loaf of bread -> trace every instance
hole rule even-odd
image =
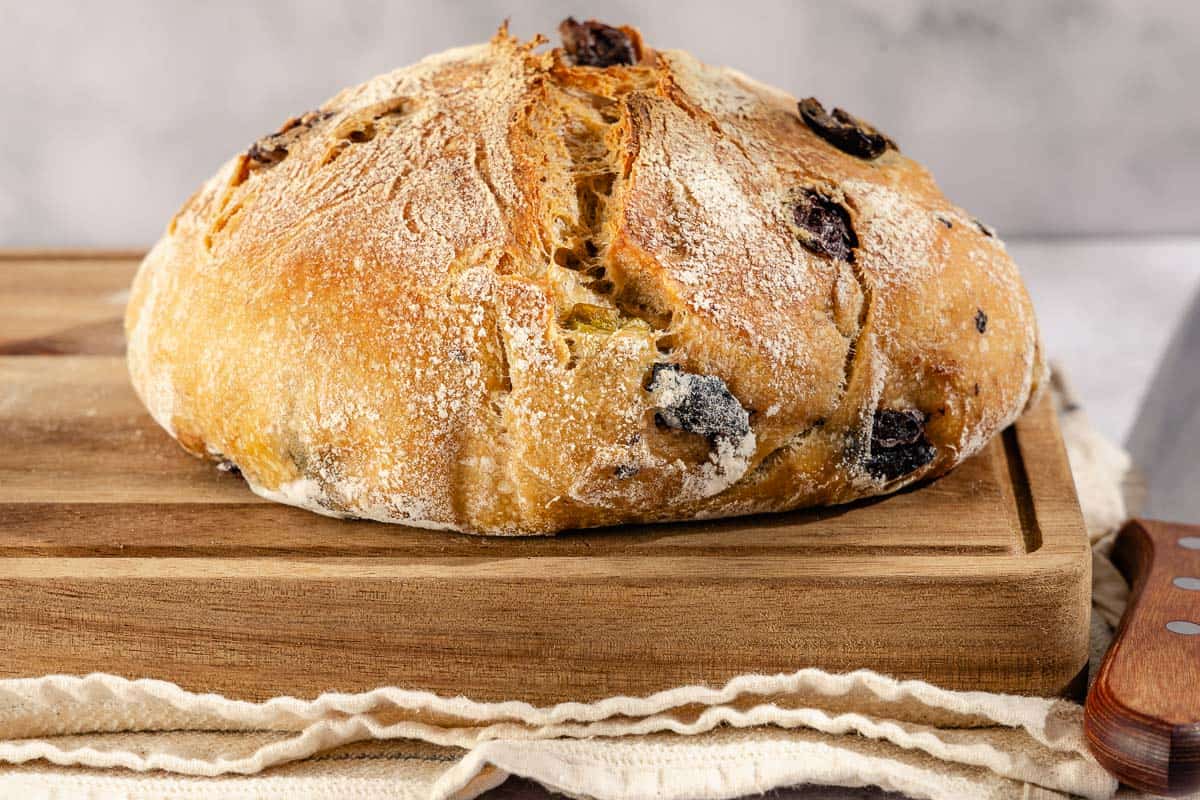
[[[749,514],[852,501],[944,474],[1015,420],[1036,392],[1045,372],[1032,306],[1015,267],[995,233],[944,198],[928,173],[882,133],[848,113],[760,84],[734,70],[705,66],[684,52],[652,50],[632,28],[566,20],[562,48],[515,40],[503,29],[488,43],[444,52],[344,91],[235,156],[187,202],[140,267],[126,319],[131,380],[155,420],[193,454],[237,467],[255,493],[324,514],[494,535],[548,534],[570,528]]]

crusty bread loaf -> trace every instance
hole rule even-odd
[[[232,159],[187,202],[140,267],[126,319],[132,381],[154,418],[191,453],[234,464],[259,495],[327,514],[489,534],[546,534],[568,528],[746,514],[846,502],[945,473],[1018,417],[1045,371],[1030,300],[999,238],[944,198],[927,172],[866,123],[677,52],[648,49],[633,29],[566,21],[563,49],[519,42],[502,29],[490,43],[446,52],[344,91]]]

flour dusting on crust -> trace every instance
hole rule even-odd
[[[862,155],[844,151],[809,126],[789,94],[678,51],[656,51],[622,28],[621,64],[594,65],[502,31],[488,43],[450,50],[344,90],[248,144],[189,199],[144,261],[131,291],[126,321],[130,375],[153,418],[191,453],[235,464],[260,496],[332,516],[501,535],[547,534],[570,528],[723,516],[844,502],[940,475],[981,448],[1024,408],[1045,374],[1032,307],[1002,241],[940,193],[929,174],[894,145]],[[887,464],[913,464],[906,474],[871,472],[875,420],[918,420],[933,460],[892,458]]]
[[[335,509],[320,483],[311,479],[300,479],[282,484],[275,489],[267,489],[247,480],[248,487],[257,495],[268,500],[305,509],[324,516],[343,519],[363,519],[437,530],[455,530],[451,525],[422,518],[416,510],[397,511],[394,504],[358,505],[352,513]]]

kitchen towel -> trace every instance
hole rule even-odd
[[[898,681],[866,670],[840,675],[804,668],[788,675],[744,675],[721,687],[681,687],[644,697],[624,697],[539,708],[521,702],[483,703],[391,687],[358,694],[327,694],[313,700],[281,697],[258,703],[191,693],[163,680],[127,680],[110,675],[58,676],[0,681],[0,777],[0,796],[57,798],[106,797],[472,798],[518,774],[571,796],[602,798],[731,798],[799,784],[881,788],[916,798],[1110,798],[1118,785],[1088,754],[1082,730],[1082,707],[1070,701],[944,690],[920,681]],[[1129,460],[1124,452],[1096,434],[1060,379],[1055,386],[1067,447],[1094,549],[1093,658],[1100,658],[1124,607],[1128,587],[1107,558],[1113,532],[1127,516]]]

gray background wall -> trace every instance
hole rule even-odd
[[[880,125],[909,153],[930,165],[949,195],[1009,236],[1200,233],[1200,88],[1200,3],[1181,1],[1056,0],[1005,3],[885,2],[790,3],[765,0],[707,0],[690,4],[626,0],[414,3],[389,0],[378,2],[77,2],[0,0],[0,245],[140,245],[152,242],[179,203],[231,153],[342,87],[446,47],[486,39],[506,15],[518,35],[552,31],[566,13],[637,24],[655,47],[686,47],[707,61],[733,65],[765,81],[842,106]]]

